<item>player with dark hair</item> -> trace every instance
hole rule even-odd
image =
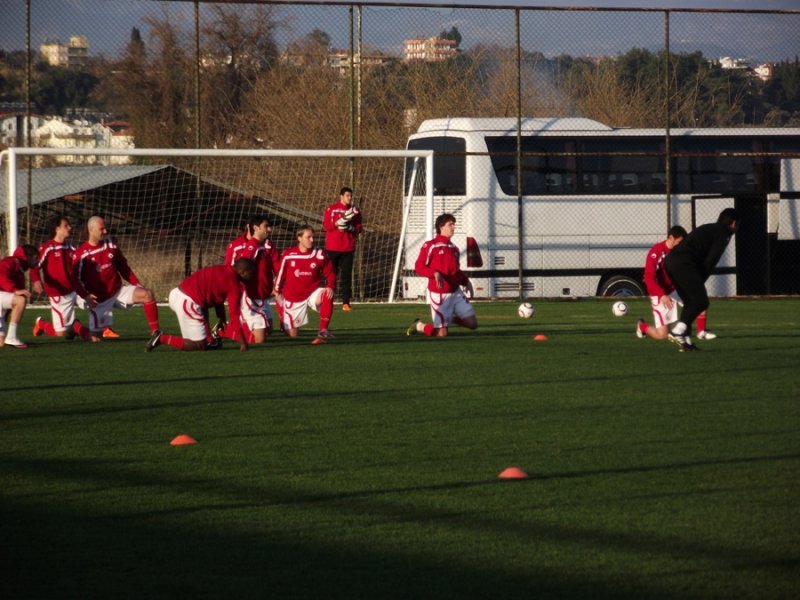
[[[36,268],[38,255],[36,247],[28,243],[19,247],[11,255],[0,260],[0,347],[11,347],[21,349],[29,347],[18,338],[18,328],[31,294],[25,287],[25,270]],[[6,322],[6,314],[10,315]]]
[[[739,221],[739,213],[733,208],[727,208],[721,212],[716,223],[701,225],[689,234],[684,241],[670,252],[665,260],[666,270],[684,304],[680,319],[672,328],[668,335],[669,339],[678,345],[681,351],[697,350],[691,339],[692,325],[696,318],[708,308],[709,300],[705,284],[737,229]]]
[[[72,229],[69,219],[59,214],[52,217],[48,223],[52,238],[41,245],[38,252],[38,268],[40,280],[50,303],[52,323],[40,316],[36,318],[33,330],[33,336],[45,335],[72,338],[76,333],[85,341],[92,341],[93,338],[88,328],[75,318],[76,299],[80,295],[88,306],[92,304],[89,294],[74,278],[74,269],[75,247],[68,241],[71,235]]]
[[[444,213],[435,220],[436,237],[424,243],[415,264],[415,269],[418,274],[428,278],[428,290],[433,324],[425,324],[417,318],[406,331],[407,336],[419,332],[432,337],[444,337],[448,335],[448,326],[452,323],[473,330],[479,326],[473,306],[460,287],[466,288],[471,297],[473,293],[472,283],[460,267],[460,251],[451,241],[455,230],[456,219],[452,214]]]
[[[341,188],[338,200],[326,208],[323,217],[323,227],[326,233],[325,238],[325,250],[337,274],[342,301],[342,310],[351,311],[352,279],[356,242],[363,229],[363,215],[359,208],[353,205],[352,200],[353,190],[346,186]]]
[[[678,307],[683,304],[664,267],[664,260],[671,250],[680,244],[687,237],[687,231],[681,226],[677,225],[670,228],[666,239],[654,245],[648,252],[645,264],[643,279],[650,299],[655,325],[648,325],[645,320],[639,319],[637,323],[636,334],[639,338],[650,337],[657,340],[667,339],[668,333],[668,325],[678,320]],[[702,339],[713,339],[717,337],[714,333],[706,330],[706,311],[697,316],[698,336]]]
[[[333,311],[333,300],[336,281],[336,274],[332,264],[324,250],[314,247],[314,229],[307,225],[301,225],[296,232],[297,245],[285,250],[280,258],[280,267],[275,282],[276,304],[284,331],[289,337],[297,337],[298,328],[308,323],[308,308],[318,312],[320,316],[319,332],[312,344],[324,344],[331,335],[328,329]],[[326,287],[320,287],[324,279]]]
[[[165,344],[184,351],[204,351],[208,349],[209,327],[206,315],[210,308],[227,302],[231,318],[229,327],[231,339],[240,340],[240,351],[248,351],[249,345],[240,328],[240,302],[245,283],[255,277],[257,265],[251,260],[244,257],[235,260],[233,265],[215,265],[199,269],[183,280],[180,285],[172,290],[169,295],[169,306],[177,315],[181,332],[181,336],[167,334],[158,329],[153,333],[146,347],[148,353],[161,344]]]
[[[233,265],[237,258],[250,258],[256,265],[256,276],[247,282],[242,296],[241,307],[242,321],[241,326],[249,343],[262,344],[274,324],[268,298],[272,297],[274,278],[279,268],[279,256],[276,248],[269,238],[272,228],[270,221],[265,215],[256,215],[249,220],[244,233],[229,244],[226,253],[226,264]],[[230,337],[219,322],[212,332],[214,336]]]
[[[114,306],[126,309],[131,305],[142,303],[151,333],[159,329],[158,308],[152,291],[142,286],[117,244],[107,238],[108,233],[104,219],[99,216],[92,216],[87,223],[88,239],[76,250],[75,265],[75,277],[79,284],[88,292],[93,304],[88,306],[89,314],[89,328],[93,336],[100,338],[105,328],[113,326],[113,310]],[[129,283],[123,285],[123,279]]]

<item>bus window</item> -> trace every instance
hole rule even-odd
[[[571,140],[555,138],[542,138],[527,136],[522,139],[522,195],[574,194],[577,188],[575,158],[571,156],[553,156],[552,153],[560,153],[575,152],[575,143]],[[491,158],[491,162],[501,188],[505,194],[516,195],[516,138],[507,136],[486,136],[485,141]]]
[[[434,162],[434,195],[466,195],[466,143],[463,138],[453,137],[428,137],[409,140],[408,145],[409,150],[429,149],[435,151]],[[407,161],[406,174],[406,192],[410,179],[410,161]]]
[[[725,153],[753,153],[762,152],[762,145],[760,141],[746,138],[706,137],[683,137],[676,140],[673,151],[677,153],[695,153],[701,156],[681,157],[676,161],[678,188],[678,192],[707,193],[735,193],[759,191],[763,188],[760,182],[763,181],[764,158],[754,156],[719,156]]]
[[[664,172],[663,157],[658,155],[662,145],[662,140],[645,138],[610,138],[582,139],[579,147],[582,154],[578,165],[584,187],[581,192],[586,194],[639,193],[651,193],[663,191],[664,187],[658,176]]]

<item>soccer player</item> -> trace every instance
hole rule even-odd
[[[276,304],[284,331],[289,337],[297,337],[298,328],[308,323],[308,308],[320,313],[320,321],[318,334],[311,344],[324,344],[331,335],[328,328],[333,312],[333,300],[336,281],[336,274],[332,264],[324,250],[314,247],[314,229],[307,225],[301,225],[296,233],[297,245],[284,251],[280,260],[280,267],[275,282]],[[324,278],[326,287],[320,287]]]
[[[21,341],[18,336],[18,328],[31,294],[25,287],[25,270],[36,268],[38,255],[35,246],[27,244],[17,248],[12,255],[0,260],[0,347],[9,347],[21,349],[28,348],[27,344]]]
[[[151,333],[159,329],[158,308],[152,291],[141,286],[120,248],[109,237],[104,219],[99,216],[92,216],[88,222],[88,240],[77,249],[75,259],[75,277],[78,282],[88,293],[94,306],[88,306],[89,314],[89,328],[93,336],[99,338],[106,327],[113,326],[113,309],[115,305],[125,309],[133,304],[142,303]],[[129,283],[123,285],[123,279]]]
[[[274,278],[279,268],[280,263],[277,249],[269,237],[273,228],[265,215],[258,215],[251,218],[246,227],[245,233],[235,239],[227,247],[225,264],[233,265],[237,258],[250,258],[256,265],[256,276],[246,282],[241,302],[242,328],[249,343],[260,344],[264,342],[273,325],[273,318],[268,299],[273,295]],[[225,337],[230,337],[226,331],[218,325],[212,333]]]
[[[654,326],[649,325],[642,319],[638,320],[636,334],[638,338],[650,337],[657,340],[667,339],[668,333],[668,325],[678,320],[678,306],[682,306],[682,301],[664,268],[664,260],[671,250],[680,244],[687,236],[686,230],[680,226],[672,226],[669,231],[666,239],[656,244],[648,251],[644,271],[644,282],[651,301],[654,322]],[[697,317],[698,335],[701,339],[716,339],[716,334],[706,330],[706,311]]]
[[[36,318],[33,330],[33,336],[45,335],[72,338],[76,333],[85,341],[92,341],[90,330],[75,319],[75,308],[78,295],[82,297],[87,304],[91,305],[91,299],[87,291],[75,280],[73,268],[74,264],[75,248],[69,241],[72,230],[69,220],[62,215],[55,215],[48,223],[53,238],[41,244],[38,254],[38,264],[39,278],[50,301],[52,322],[48,322],[40,316]]]
[[[455,228],[456,218],[451,214],[445,213],[436,218],[435,225],[437,236],[423,244],[415,264],[415,269],[418,274],[427,278],[432,320],[432,324],[425,324],[417,318],[406,331],[408,336],[418,332],[433,337],[446,337],[448,333],[448,326],[453,323],[472,330],[479,326],[473,306],[460,287],[465,287],[471,297],[473,293],[472,283],[460,267],[460,251],[451,241]]]
[[[204,351],[208,348],[209,328],[206,316],[208,310],[227,301],[231,318],[229,326],[231,339],[240,340],[240,351],[247,351],[249,346],[240,328],[240,301],[243,290],[243,282],[247,282],[255,276],[256,264],[248,258],[239,258],[231,265],[214,265],[200,269],[183,280],[180,285],[172,290],[169,295],[169,306],[177,315],[182,336],[166,334],[159,330],[154,331],[145,349],[148,353],[161,344],[165,344],[184,351]]]
[[[705,283],[728,245],[738,226],[739,214],[734,208],[727,208],[720,213],[717,222],[701,225],[686,237],[685,241],[672,250],[665,259],[666,270],[684,304],[680,319],[671,329],[668,338],[677,344],[681,351],[694,350],[698,349],[691,341],[692,323],[710,305]]]
[[[325,240],[325,250],[337,274],[342,300],[342,311],[351,311],[352,279],[356,242],[363,229],[362,221],[363,217],[361,211],[352,204],[352,189],[348,187],[342,187],[337,201],[327,207],[323,216],[323,227],[326,233]]]

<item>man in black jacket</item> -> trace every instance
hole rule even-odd
[[[709,302],[705,284],[728,244],[738,225],[739,217],[738,212],[732,208],[726,208],[720,214],[716,223],[710,223],[698,227],[688,235],[682,243],[674,248],[666,257],[665,266],[668,274],[684,304],[680,319],[674,326],[669,335],[669,339],[678,345],[681,351],[696,350],[697,348],[691,341],[692,324],[698,315],[708,308]]]

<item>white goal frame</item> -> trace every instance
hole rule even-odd
[[[205,149],[171,149],[167,148],[147,149],[75,148],[20,148],[12,147],[0,152],[0,171],[6,165],[7,235],[7,250],[10,255],[18,245],[18,192],[17,171],[18,157],[33,156],[157,157],[210,158],[337,158],[341,159],[356,158],[396,158],[415,159],[410,175],[410,182],[403,197],[402,227],[392,274],[391,289],[387,301],[394,302],[396,297],[409,212],[416,185],[421,185],[417,178],[421,161],[424,161],[426,221],[426,238],[433,236],[433,150],[299,150],[295,149],[277,150],[227,150]]]

